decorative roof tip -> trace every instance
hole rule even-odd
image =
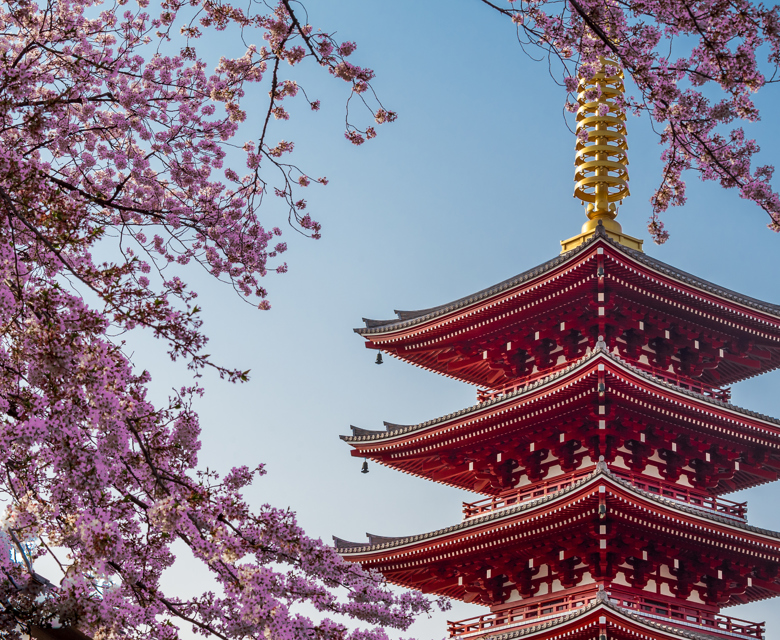
[[[407,425],[392,423],[383,420],[383,424],[385,427],[387,432],[397,431],[413,425]]]
[[[368,544],[372,546],[375,545],[382,544],[396,541],[402,538],[397,536],[395,537],[381,536],[373,534],[367,533],[365,534],[369,541]]]
[[[618,61],[610,57],[600,57],[600,69],[593,76],[580,75],[577,93],[578,110],[576,120],[575,188],[573,196],[586,205],[586,213],[588,220],[583,226],[580,234],[561,242],[563,253],[575,247],[594,235],[607,236],[626,246],[641,251],[643,241],[624,234],[621,226],[615,219],[618,214],[618,207],[630,193],[628,185],[628,165],[624,102],[623,71]]]
[[[346,549],[353,548],[366,547],[370,546],[369,543],[356,543],[352,542],[339,538],[335,536],[332,536],[333,541],[335,549]]]
[[[353,436],[376,435],[385,433],[384,431],[378,430],[369,430],[354,426],[350,424],[350,428]]]
[[[365,318],[361,318],[367,328],[375,328],[380,327],[397,322],[398,321],[394,319],[386,320],[376,320]],[[354,330],[357,332],[360,330],[356,329]]]

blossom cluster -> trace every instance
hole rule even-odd
[[[780,232],[780,198],[771,185],[772,166],[756,166],[755,156],[761,148],[738,127],[731,129],[736,121],[755,122],[760,116],[752,96],[766,85],[780,81],[780,5],[741,0],[725,3],[718,0],[629,0],[621,3],[616,0],[507,0],[506,5],[486,3],[511,20],[523,44],[536,44],[561,63],[562,84],[570,94],[577,92],[577,77],[592,78],[599,69],[603,56],[618,61],[636,87],[637,95],[618,106],[636,114],[647,113],[657,126],[662,146],[663,176],[652,198],[652,215],[648,226],[658,244],[669,238],[658,217],[670,207],[685,204],[685,172],[696,172],[702,180],[717,181],[722,187],[737,189],[741,197],[753,201],[769,215],[769,228]],[[567,111],[577,111],[577,98],[567,100]]]
[[[220,367],[206,353],[196,294],[183,280],[185,265],[198,264],[245,296],[260,297],[259,308],[269,308],[260,279],[269,271],[284,273],[282,230],[263,226],[258,215],[267,190],[286,200],[294,228],[316,238],[322,229],[295,190],[328,180],[312,177],[282,160],[294,151],[292,141],[271,141],[273,119],[283,126],[289,115],[284,102],[308,96],[295,80],[282,77],[283,70],[309,60],[350,84],[349,96],[362,94],[373,73],[345,62],[355,49],[304,23],[287,0],[255,15],[229,2],[162,0],[152,12],[146,0],[101,4],[93,0],[8,0],[0,6],[0,319],[0,489],[4,495],[3,544],[15,553],[0,553],[0,636],[21,639],[33,624],[76,626],[97,640],[145,638],[175,640],[184,627],[215,638],[386,639],[388,629],[404,629],[432,603],[419,594],[394,595],[380,576],[344,562],[333,548],[304,534],[291,512],[270,507],[251,508],[241,493],[264,469],[235,468],[223,476],[198,469],[200,424],[191,404],[203,391],[196,383],[182,387],[161,407],[148,399],[149,372],[135,370],[123,349],[122,333],[135,329],[149,331],[198,375],[208,365],[232,381],[246,380],[248,372]],[[211,573],[214,583],[198,596],[186,597],[162,589],[161,576],[174,562],[173,545],[181,545]],[[212,71],[198,53],[199,38],[221,29],[241,30],[240,42],[257,41],[235,57],[223,57]],[[264,82],[270,90],[256,141],[238,141],[241,123],[247,121],[246,87]],[[39,577],[33,565],[45,555],[62,574]],[[245,153],[245,168],[230,165],[227,146]],[[370,115],[389,112],[371,104]]]

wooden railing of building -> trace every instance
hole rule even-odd
[[[623,608],[632,610],[641,615],[689,628],[699,628],[715,634],[721,633],[733,636],[762,640],[765,632],[765,623],[757,623],[644,597],[620,594],[611,598],[612,602]],[[595,593],[580,594],[549,601],[517,606],[488,614],[456,622],[448,622],[449,638],[467,638],[489,631],[507,631],[561,616],[585,606],[595,599]]]
[[[684,389],[724,402],[729,403],[731,398],[731,387],[716,387],[686,376],[657,370],[637,362],[631,362],[633,366],[659,379]],[[568,363],[543,371],[536,375],[523,378],[521,382],[510,384],[495,391],[477,389],[477,402],[481,403],[498,398],[517,391],[542,378],[546,377],[568,365]]]
[[[747,503],[732,501],[659,480],[654,480],[611,467],[610,471],[615,475],[629,481],[636,487],[649,493],[711,511],[724,516],[745,521],[747,516]],[[463,503],[462,511],[464,519],[479,516],[500,509],[511,507],[564,489],[592,473],[590,469],[519,488],[511,492],[469,503]]]

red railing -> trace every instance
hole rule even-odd
[[[765,622],[758,623],[704,611],[693,608],[633,595],[613,594],[610,599],[619,606],[636,611],[640,615],[674,621],[685,625],[705,627],[713,631],[752,638],[763,639],[765,631]]]
[[[496,631],[500,628],[525,626],[545,619],[559,616],[588,604],[596,597],[593,591],[586,594],[575,595],[550,601],[524,605],[456,622],[448,621],[449,638],[467,638],[472,635],[477,635],[489,630]]]
[[[477,402],[480,403],[501,397],[520,390],[529,385],[539,380],[547,377],[569,366],[573,362],[566,362],[543,370],[531,375],[519,378],[513,383],[507,385],[496,391],[491,391],[484,389],[477,389]]]
[[[687,488],[674,484],[652,480],[610,467],[612,474],[627,480],[640,489],[659,496],[690,504],[694,506],[715,511],[719,514],[743,520],[747,519],[747,502],[736,502],[722,498],[708,495],[700,492],[688,490]]]
[[[471,503],[464,503],[462,508],[464,519],[480,515],[500,509],[510,507],[567,488],[580,479],[591,474],[594,470],[590,469],[565,476],[560,476],[554,479],[526,486],[518,489],[511,493],[485,499]]]
[[[660,619],[686,627],[701,627],[711,632],[740,637],[763,639],[765,631],[765,623],[757,623],[639,596],[617,594],[610,596],[612,603],[647,617]],[[467,638],[481,634],[487,631],[508,631],[562,615],[585,606],[594,600],[597,595],[592,591],[585,594],[579,594],[558,599],[517,606],[488,614],[455,622],[448,622],[449,638]]]
[[[653,376],[682,388],[728,403],[731,398],[731,387],[720,388],[680,375],[662,371],[635,361],[630,364]],[[481,389],[477,389],[477,402],[480,403],[500,397],[516,391],[565,367],[571,363],[566,363],[546,370],[533,376],[526,377],[513,384],[493,392]]]
[[[701,508],[711,510],[721,515],[743,520],[747,518],[747,502],[740,503],[694,491],[674,484],[652,480],[642,476],[624,472],[613,467],[609,470],[615,475],[628,481],[638,488],[653,494],[685,503]],[[512,492],[470,503],[463,503],[462,512],[465,519],[517,505],[569,487],[575,482],[591,474],[593,469],[589,469],[517,489]]]
[[[639,368],[655,377],[685,389],[728,403],[731,397],[731,387],[726,387],[720,388],[680,375],[660,370],[635,361],[632,365]]]

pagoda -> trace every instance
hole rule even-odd
[[[379,571],[393,584],[486,606],[485,615],[449,624],[450,638],[519,638],[579,640],[763,639],[764,625],[720,614],[723,608],[780,594],[780,534],[748,525],[746,504],[727,500],[726,494],[778,479],[780,472],[780,421],[730,404],[730,385],[780,367],[780,307],[738,294],[664,264],[643,252],[642,241],[624,234],[616,218],[618,205],[628,194],[625,118],[615,98],[623,91],[623,75],[616,63],[603,58],[600,74],[580,81],[575,196],[587,204],[588,219],[580,234],[563,241],[560,256],[506,281],[445,305],[419,311],[396,311],[397,319],[366,322],[357,332],[366,340],[366,347],[477,387],[476,405],[414,426],[385,423],[383,431],[352,427],[352,435],[343,437],[355,456],[479,495],[463,505],[462,520],[451,527],[408,537],[369,536],[363,543],[334,539],[342,557]]]

